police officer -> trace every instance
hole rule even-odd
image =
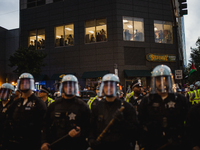
[[[10,121],[10,129],[14,129],[12,130],[13,134],[9,137],[9,141],[11,141],[10,147],[7,149],[15,149],[28,150],[26,149],[32,150],[39,149],[41,144],[41,135],[42,123],[44,115],[46,111],[46,107],[43,101],[38,98],[34,93],[33,91],[35,90],[34,84],[34,80],[33,76],[29,73],[24,73],[19,76],[19,77],[17,85],[16,90],[20,90],[22,93],[22,97],[14,101],[11,105],[8,110],[8,118]]]
[[[186,125],[186,133],[187,133],[186,135],[187,139],[188,147],[184,148],[186,149],[195,150],[200,150],[200,141],[198,137],[199,137],[200,133],[200,119],[199,121],[200,115],[200,102],[199,104],[193,105],[190,109],[187,116]]]
[[[140,79],[136,79],[136,80],[132,82],[131,86],[132,90],[132,93],[129,93],[126,97],[125,101],[131,103],[134,107],[137,113],[137,108],[140,104],[143,97],[141,87],[142,89],[142,84]]]
[[[192,95],[194,91],[194,87],[195,88],[193,84],[192,83],[189,87],[190,91],[187,92],[187,96],[186,96],[189,101],[189,104],[191,107],[194,103],[195,102],[191,100]]]
[[[98,85],[96,88],[96,92],[98,94],[94,97],[91,97],[88,101],[87,103],[90,109],[91,109],[91,108],[93,105],[97,105],[98,101],[102,100],[101,99],[101,97],[98,97],[99,87]]]
[[[62,97],[58,98],[57,100],[48,107],[47,112],[45,119],[42,139],[42,143],[41,150],[53,149],[66,150],[83,150],[87,149],[88,145],[87,141],[85,140],[88,136],[88,132],[90,123],[90,110],[85,102],[78,98],[79,94],[78,82],[77,78],[73,75],[65,75],[62,79],[60,87],[60,92],[62,96]],[[65,138],[54,145],[49,145],[53,142],[61,138],[67,134],[66,138]]]
[[[196,82],[195,83],[195,89],[194,89],[192,94],[191,97],[192,104],[196,104],[200,103],[200,82],[198,81]]]
[[[5,137],[6,136],[5,127],[7,124],[6,120],[7,116],[7,111],[9,107],[13,101],[14,87],[12,84],[8,83],[3,83],[0,88],[0,100],[1,98],[0,105],[0,149],[4,149],[6,145],[4,144],[6,144]]]
[[[184,136],[184,123],[188,109],[188,103],[186,98],[182,95],[176,93],[176,87],[174,83],[174,79],[171,70],[168,66],[164,65],[158,65],[153,69],[151,81],[151,85],[150,96],[144,97],[141,103],[138,116],[140,124],[142,128],[141,136],[143,137],[141,142],[145,150],[161,149],[170,150],[185,149],[182,147]]]
[[[49,97],[50,93],[50,92],[47,88],[43,87],[42,86],[38,94],[38,97],[41,98],[46,105],[47,107],[52,103],[55,101],[53,99]]]
[[[90,131],[89,142],[91,148],[95,150],[101,150],[120,149],[127,150],[130,148],[130,144],[131,142],[135,142],[134,140],[136,135],[134,134],[136,129],[137,124],[136,119],[136,114],[134,109],[132,105],[124,101],[117,98],[117,83],[119,83],[119,77],[113,74],[106,74],[102,79],[102,81],[99,92],[99,96],[104,98],[102,98],[101,102],[100,100],[97,105],[92,107],[91,129]],[[114,117],[117,120],[113,124],[109,129],[107,133],[102,137],[100,141],[96,140],[98,136],[102,133],[109,123]],[[123,113],[119,112],[118,109],[122,107],[124,107]]]

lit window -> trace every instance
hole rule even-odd
[[[123,17],[123,39],[129,41],[144,41],[144,20],[141,18],[125,17]]]
[[[44,49],[45,47],[45,29],[39,29],[37,30],[33,30],[29,32],[29,39],[28,46],[33,49]]]
[[[154,22],[154,26],[155,40],[156,43],[162,43],[173,44],[173,35],[172,28],[172,24],[171,22],[159,21],[155,20]]]
[[[55,27],[55,47],[63,46],[74,45],[74,24],[67,24],[69,25],[59,26]]]
[[[85,43],[99,42],[106,41],[107,41],[107,26],[106,19],[96,19],[94,20],[86,21],[85,24]]]
[[[37,49],[44,49],[45,47],[45,30],[44,29],[40,29],[39,31],[38,29],[37,36]]]

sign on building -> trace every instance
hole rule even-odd
[[[176,56],[175,55],[167,54],[163,55],[165,54],[154,54],[150,53],[146,55],[146,59],[149,61],[160,62],[176,62]]]
[[[181,79],[179,80],[183,79],[182,70],[175,70],[175,79]]]

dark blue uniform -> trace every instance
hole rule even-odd
[[[185,131],[184,126],[184,121],[186,120],[186,116],[188,109],[188,103],[187,99],[183,96],[179,94],[175,95],[176,94],[169,94],[168,97],[163,100],[160,95],[156,94],[151,94],[147,97],[145,97],[142,101],[140,106],[138,118],[139,118],[140,126],[142,128],[141,137],[142,141],[140,141],[147,150],[160,149],[180,149],[183,144],[184,135]]]
[[[1,148],[4,149],[7,144],[6,141],[8,134],[6,130],[6,126],[8,125],[7,118],[7,111],[13,101],[13,99],[11,99],[4,107],[2,101],[0,101],[0,150]]]
[[[46,112],[46,107],[43,101],[36,97],[34,93],[28,98],[28,100],[24,105],[24,99],[20,98],[14,101],[8,110],[8,118],[10,121],[10,129],[12,129],[12,133],[9,138],[11,142],[10,146],[12,147],[8,148],[9,149],[18,149],[25,150],[27,149],[32,150],[39,149],[41,145],[41,134],[42,124],[45,112]]]
[[[195,104],[197,105],[193,105],[190,109],[187,116],[186,124],[187,142],[189,147],[187,148],[190,149],[191,149],[196,146],[200,147],[200,141],[198,137],[199,137],[200,133],[200,104]]]
[[[128,150],[130,147],[130,143],[134,141],[137,135],[136,134],[137,126],[136,117],[136,113],[132,105],[128,103],[123,101],[123,105],[125,108],[123,111],[121,119],[116,121],[110,128],[109,130],[98,144],[99,145],[93,144],[97,138],[99,136],[109,123],[114,117],[116,112],[122,105],[122,100],[121,100],[117,98],[112,102],[108,102],[103,98],[102,100],[97,103],[97,105],[92,107],[92,111],[91,128],[90,132],[89,141],[91,143],[91,147],[96,150],[100,150],[102,149],[106,150],[115,149],[119,149]]]
[[[67,134],[68,134],[69,131],[77,126],[81,127],[81,133],[80,137],[75,137],[73,138],[69,136],[58,143],[52,147],[50,148],[53,150],[53,149],[60,150],[83,150],[87,149],[88,145],[87,141],[86,143],[86,139],[88,136],[89,127],[90,119],[90,114],[91,114],[90,110],[85,102],[80,99],[76,97],[70,99],[59,98],[53,103],[48,107],[47,113],[45,119],[45,123],[43,132],[43,136],[42,143],[51,143],[62,137]]]

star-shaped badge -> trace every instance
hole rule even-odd
[[[75,120],[76,114],[72,113],[67,116],[69,116],[69,120]]]
[[[169,109],[170,108],[175,108],[175,104],[177,103],[171,101],[167,103]]]

